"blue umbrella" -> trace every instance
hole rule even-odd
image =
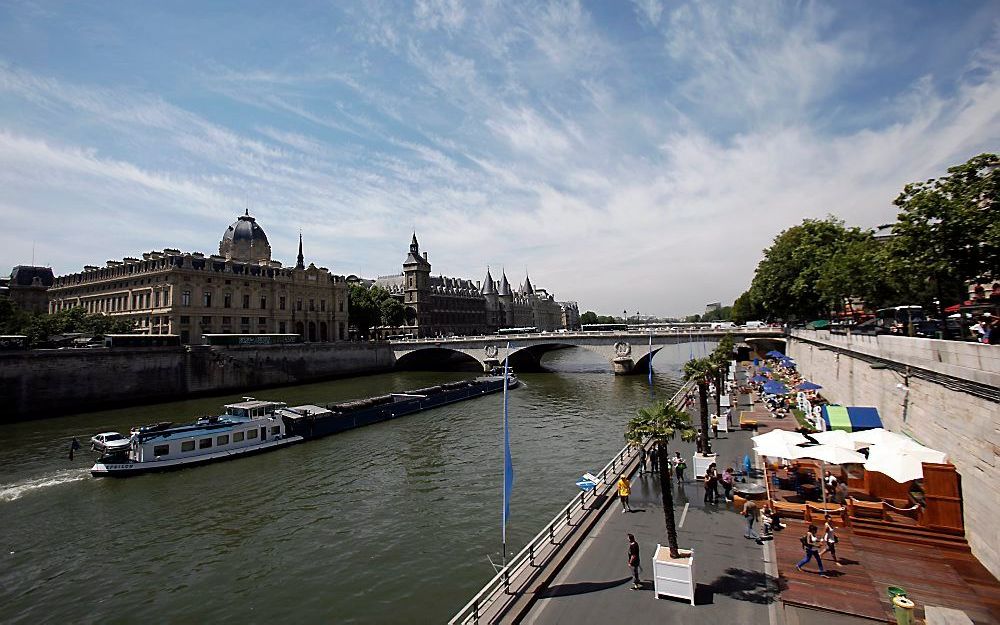
[[[775,350],[771,350],[765,355],[769,356],[779,358],[784,356],[784,354]]]
[[[815,390],[822,389],[823,387],[810,381],[805,381],[797,386],[798,390],[806,391],[807,390]]]
[[[771,369],[765,366],[763,366],[759,368],[759,371],[763,373],[771,373],[772,371]]]
[[[750,381],[754,383],[765,383],[770,381],[769,379],[764,376],[760,375],[756,375],[751,378]]]
[[[775,381],[767,382],[763,387],[763,391],[768,394],[779,395],[787,394],[789,390],[785,385],[779,382]]]

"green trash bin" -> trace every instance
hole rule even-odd
[[[912,625],[913,621],[913,615],[915,606],[914,602],[903,595],[899,595],[892,599],[894,614],[897,625]]]
[[[891,602],[895,597],[900,596],[906,596],[906,590],[900,587],[892,586],[887,587],[888,597]]]

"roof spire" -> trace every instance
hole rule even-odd
[[[487,272],[481,291],[482,295],[496,295],[497,293],[496,286],[491,274],[489,267],[488,266]]]
[[[500,290],[499,294],[502,296],[511,296],[512,292],[507,278],[505,274],[505,270],[502,269],[502,277],[500,286]]]
[[[534,293],[533,287],[528,276],[527,269],[526,274],[525,281],[523,287],[523,294],[529,295]]]
[[[299,236],[299,242],[296,269],[304,269],[303,243],[301,230]]]

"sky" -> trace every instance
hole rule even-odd
[[[604,314],[679,315],[702,312],[707,302],[729,303],[748,287],[762,252],[779,232],[808,218],[840,217],[850,225],[873,227],[894,220],[893,200],[906,183],[936,177],[976,154],[1000,150],[1000,4],[994,1],[694,2],[655,0],[550,3],[446,0],[335,2],[56,2],[0,0],[0,267],[46,263],[59,275],[165,247],[215,254],[224,229],[248,208],[268,234],[274,259],[293,265],[301,230],[307,263],[369,278],[399,272],[414,230],[436,274],[482,280],[488,267],[517,285],[528,272],[535,287]]]

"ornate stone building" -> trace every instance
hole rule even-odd
[[[406,311],[406,325],[392,331],[398,334],[408,334],[420,337],[493,333],[502,328],[531,327],[547,331],[578,326],[579,314],[575,302],[558,302],[543,289],[535,289],[526,275],[524,284],[516,291],[512,290],[505,274],[499,282],[495,282],[488,268],[485,280],[481,283],[466,279],[431,275],[431,265],[425,252],[421,255],[415,233],[400,274],[379,277],[373,284],[387,290],[402,302]]]
[[[14,267],[8,279],[0,280],[0,296],[9,297],[22,310],[35,313],[47,311],[48,297],[47,291],[54,284],[54,276],[50,267],[18,265]]]
[[[293,268],[271,259],[271,248],[263,229],[247,211],[226,230],[219,245],[219,254],[184,253],[172,248],[142,254],[142,258],[126,258],[121,261],[108,260],[105,267],[85,266],[83,272],[57,277],[48,292],[50,313],[74,306],[84,306],[88,312],[124,317],[134,322],[138,330],[148,334],[179,334],[183,343],[201,344],[204,334],[217,333],[253,334],[264,333],[296,333],[306,341],[347,340],[348,298],[345,279],[313,264],[305,265],[300,234],[297,262]]]

